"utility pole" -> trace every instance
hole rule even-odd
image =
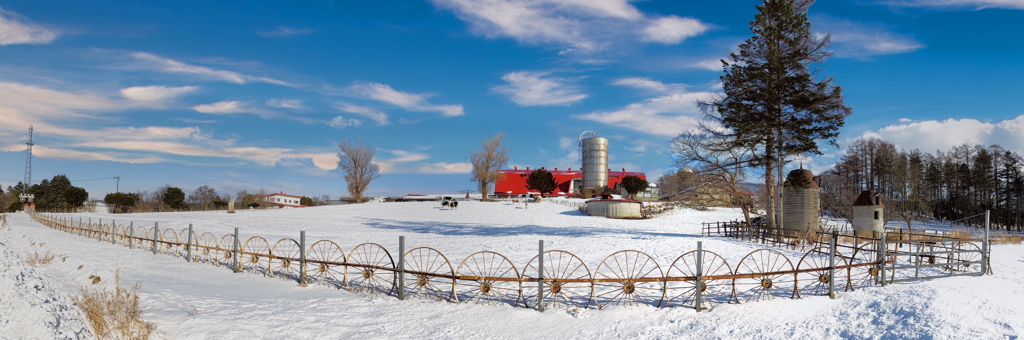
[[[26,193],[31,186],[31,176],[32,158],[33,136],[33,131],[34,129],[32,125],[30,125],[27,145],[26,160],[26,164],[24,176],[24,181]]]
[[[117,180],[116,183],[116,188],[115,192],[118,193],[119,193],[119,183],[120,177],[118,176],[113,177]]]

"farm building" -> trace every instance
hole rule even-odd
[[[266,198],[265,202],[268,204],[268,208],[271,205],[283,208],[284,207],[306,207],[300,204],[300,200],[303,196],[298,196],[285,194],[282,192],[271,194],[265,196]]]
[[[529,168],[521,169],[514,167],[514,169],[506,170],[501,170],[503,176],[495,183],[494,196],[499,197],[508,197],[535,194],[539,194],[539,192],[528,190],[526,182],[530,173],[534,171]],[[541,170],[545,170],[551,173],[555,180],[556,184],[556,189],[550,195],[565,196],[576,196],[580,194],[580,187],[583,175],[582,171],[571,168],[564,170],[560,170],[556,168],[553,170],[548,170],[542,167]],[[608,170],[608,180],[607,187],[614,188],[620,183],[622,178],[626,176],[636,176],[646,180],[646,175],[641,172],[627,172],[624,168],[620,171],[616,171]],[[656,193],[653,197],[657,197]]]

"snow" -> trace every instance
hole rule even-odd
[[[400,301],[390,296],[374,296],[317,285],[301,288],[293,281],[244,273],[164,255],[155,255],[54,230],[32,221],[24,214],[9,214],[10,227],[0,234],[3,252],[0,297],[0,338],[62,338],[88,334],[71,299],[95,274],[105,279],[99,285],[109,284],[119,267],[123,283],[140,282],[146,316],[167,339],[234,338],[512,338],[736,338],[759,339],[798,338],[1019,338],[1024,331],[1024,245],[993,245],[993,275],[954,277],[845,292],[835,301],[823,296],[716,306],[705,314],[689,308],[619,307],[577,310],[552,309],[542,313],[529,308],[446,303],[419,299]],[[698,241],[734,265],[747,253],[766,246],[733,239],[700,236],[700,222],[737,220],[741,215],[736,209],[676,210],[648,220],[616,220],[584,215],[558,198],[541,203],[461,202],[457,210],[442,209],[438,202],[371,203],[281,210],[246,210],[233,214],[212,212],[123,214],[84,213],[60,216],[151,226],[158,221],[161,230],[186,228],[190,222],[198,233],[209,231],[220,237],[238,227],[243,239],[258,234],[272,243],[281,238],[298,238],[300,231],[306,231],[308,245],[319,239],[333,240],[347,252],[358,243],[378,242],[396,256],[399,236],[406,236],[406,248],[435,247],[456,266],[471,253],[487,250],[505,255],[521,270],[537,253],[537,240],[544,240],[546,250],[565,250],[583,258],[592,273],[603,259],[616,251],[631,249],[647,253],[665,270],[678,256],[695,249]],[[35,251],[60,254],[52,264],[31,268],[24,260]],[[795,263],[803,253],[781,250]]]

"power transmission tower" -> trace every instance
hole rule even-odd
[[[30,125],[27,145],[26,162],[24,177],[24,182],[26,190],[31,187],[31,176],[32,158],[33,136],[33,127],[34,126]]]

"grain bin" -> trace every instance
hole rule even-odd
[[[883,210],[884,212],[884,206],[881,201],[881,195],[871,190],[866,190],[861,192],[853,205],[853,227],[856,235],[870,237],[875,232],[881,233],[883,231],[884,219]]]
[[[783,226],[786,235],[799,236],[812,231],[820,231],[819,211],[820,207],[820,189],[818,181],[821,177],[815,178],[811,170],[803,169],[792,170],[787,178],[785,191],[783,195]]]
[[[604,138],[598,137],[596,133],[590,131],[586,131],[579,136],[579,144],[581,149],[582,167],[582,190],[590,189],[601,190],[608,185],[608,140]],[[584,138],[589,132],[592,136]]]

